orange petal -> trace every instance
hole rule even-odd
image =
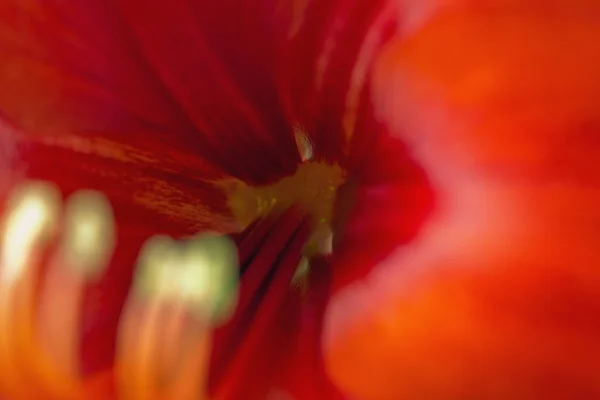
[[[328,368],[336,383],[356,397],[367,399],[477,398],[506,399],[594,398],[600,395],[600,374],[596,366],[600,350],[600,286],[597,245],[600,228],[600,177],[598,140],[600,109],[600,60],[595,49],[600,39],[600,9],[595,2],[551,2],[550,6],[508,0],[455,8],[431,18],[422,29],[391,44],[380,60],[374,84],[378,109],[417,158],[433,184],[439,203],[415,241],[398,249],[360,282],[341,288],[328,305],[326,343]]]

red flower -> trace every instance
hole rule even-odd
[[[557,0],[544,5],[516,0],[410,2],[342,0],[322,1],[156,1],[118,0],[66,2],[59,0],[5,0],[0,6],[0,91],[1,197],[27,179],[55,182],[64,197],[85,188],[106,194],[114,211],[117,244],[109,268],[95,281],[111,253],[110,212],[103,197],[85,192],[70,199],[61,218],[47,186],[25,193],[25,199],[46,201],[45,207],[23,202],[5,210],[0,287],[0,392],[12,398],[196,398],[206,385],[212,399],[260,399],[288,395],[301,399],[334,399],[345,395],[360,399],[593,398],[600,395],[597,373],[600,289],[596,283],[598,206],[597,128],[600,62],[593,48],[600,36],[600,9],[593,2]],[[207,230],[230,234],[239,249],[240,281],[238,304],[229,322],[213,331],[215,310],[231,301],[223,276],[217,289],[193,286],[208,281],[189,274],[211,273],[203,265],[231,265],[222,253],[206,252],[226,242],[155,243],[139,262],[132,285],[135,261],[144,240],[157,233],[182,238]],[[49,241],[18,241],[33,226],[35,221],[48,228]],[[303,281],[292,279],[299,263],[311,260]],[[333,254],[321,255],[333,231]],[[89,229],[96,234],[95,246],[86,246]],[[93,228],[80,227],[91,218]]]

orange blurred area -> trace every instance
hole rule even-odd
[[[338,294],[329,307],[326,341],[328,369],[339,385],[360,399],[587,399],[600,397],[600,276],[597,246],[600,235],[600,57],[600,3],[588,1],[565,2],[485,1],[481,2],[448,2],[413,33],[393,40],[379,59],[374,80],[375,100],[381,115],[417,156],[432,180],[441,204],[414,243],[397,251],[366,280]],[[357,310],[350,318],[345,310],[353,307]]]

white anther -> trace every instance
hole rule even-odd
[[[1,279],[5,279],[10,282],[19,277],[26,269],[32,253],[38,251],[43,242],[47,240],[53,229],[57,224],[61,206],[60,193],[57,187],[51,184],[42,182],[29,182],[17,188],[10,196],[2,225],[2,237],[0,269]]]
[[[166,301],[182,302],[190,306],[193,312],[204,318],[210,317],[214,322],[219,322],[229,317],[234,310],[237,300],[238,264],[236,247],[229,237],[206,234],[191,239],[183,243],[179,243],[169,238],[160,236],[150,239],[143,247],[138,264],[136,283],[136,289],[140,295],[162,298]]]
[[[69,261],[69,265],[82,269],[86,274],[97,277],[106,267],[115,245],[115,235],[114,218],[110,204],[106,197],[100,193],[91,191],[80,191],[71,196],[66,205],[65,234],[62,245],[63,256]]]
[[[310,271],[310,264],[309,260],[306,256],[302,256],[298,265],[295,272],[291,282],[292,286],[301,287],[306,283],[306,280]]]
[[[313,146],[310,138],[308,135],[300,125],[294,125],[293,130],[297,147],[301,160],[305,162],[312,160],[314,155]]]
[[[209,234],[203,234],[192,239],[186,245],[184,267],[188,270],[185,275],[191,279],[185,283],[190,289],[187,293],[189,301],[196,303],[198,312],[209,312],[214,322],[221,322],[229,318],[233,313],[237,304],[239,273],[237,251],[235,244],[228,236]]]
[[[162,298],[171,298],[176,291],[173,287],[173,274],[171,271],[177,267],[180,257],[180,252],[179,245],[172,239],[166,236],[156,236],[147,240],[141,249],[137,264],[135,283],[135,289],[137,293],[143,296],[158,296]]]

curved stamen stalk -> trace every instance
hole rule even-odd
[[[45,351],[51,358],[55,367],[72,376],[77,376],[79,372],[79,324],[84,287],[87,281],[97,277],[102,273],[113,250],[114,244],[114,226],[112,213],[108,200],[98,193],[83,191],[74,195],[68,200],[65,219],[64,235],[58,249],[51,257],[46,275],[40,290],[38,314],[38,338]]]
[[[94,390],[100,387],[106,389],[113,376],[110,372],[88,379],[81,376],[79,363],[80,327],[83,294],[86,283],[101,276],[107,266],[114,247],[114,224],[110,205],[102,195],[92,192],[79,192],[68,200],[63,223],[59,223],[60,197],[57,190],[45,184],[25,184],[12,196],[2,224],[0,263],[0,393],[13,400],[37,398],[63,400],[96,398],[105,399]],[[139,262],[137,278],[126,305],[119,329],[120,337],[117,358],[117,398],[146,400],[161,399],[196,400],[205,396],[211,348],[212,328],[232,315],[237,299],[238,265],[236,247],[229,238],[205,234],[185,242],[178,242],[165,238],[156,238],[146,243]],[[56,227],[62,225],[64,232],[44,269],[44,250],[54,236]]]
[[[5,392],[15,398],[26,398],[34,395],[40,389],[33,386],[26,377],[32,366],[45,372],[38,384],[48,383],[48,370],[45,361],[35,349],[36,345],[34,336],[35,330],[32,325],[34,320],[35,289],[39,278],[43,249],[50,239],[57,222],[60,208],[60,198],[57,189],[45,183],[31,183],[18,188],[9,200],[3,223],[3,229],[0,265],[0,381]],[[66,398],[70,398],[71,390],[63,379],[63,383],[52,388]],[[23,360],[27,360],[28,364],[23,364]],[[55,383],[59,380],[50,379]]]

